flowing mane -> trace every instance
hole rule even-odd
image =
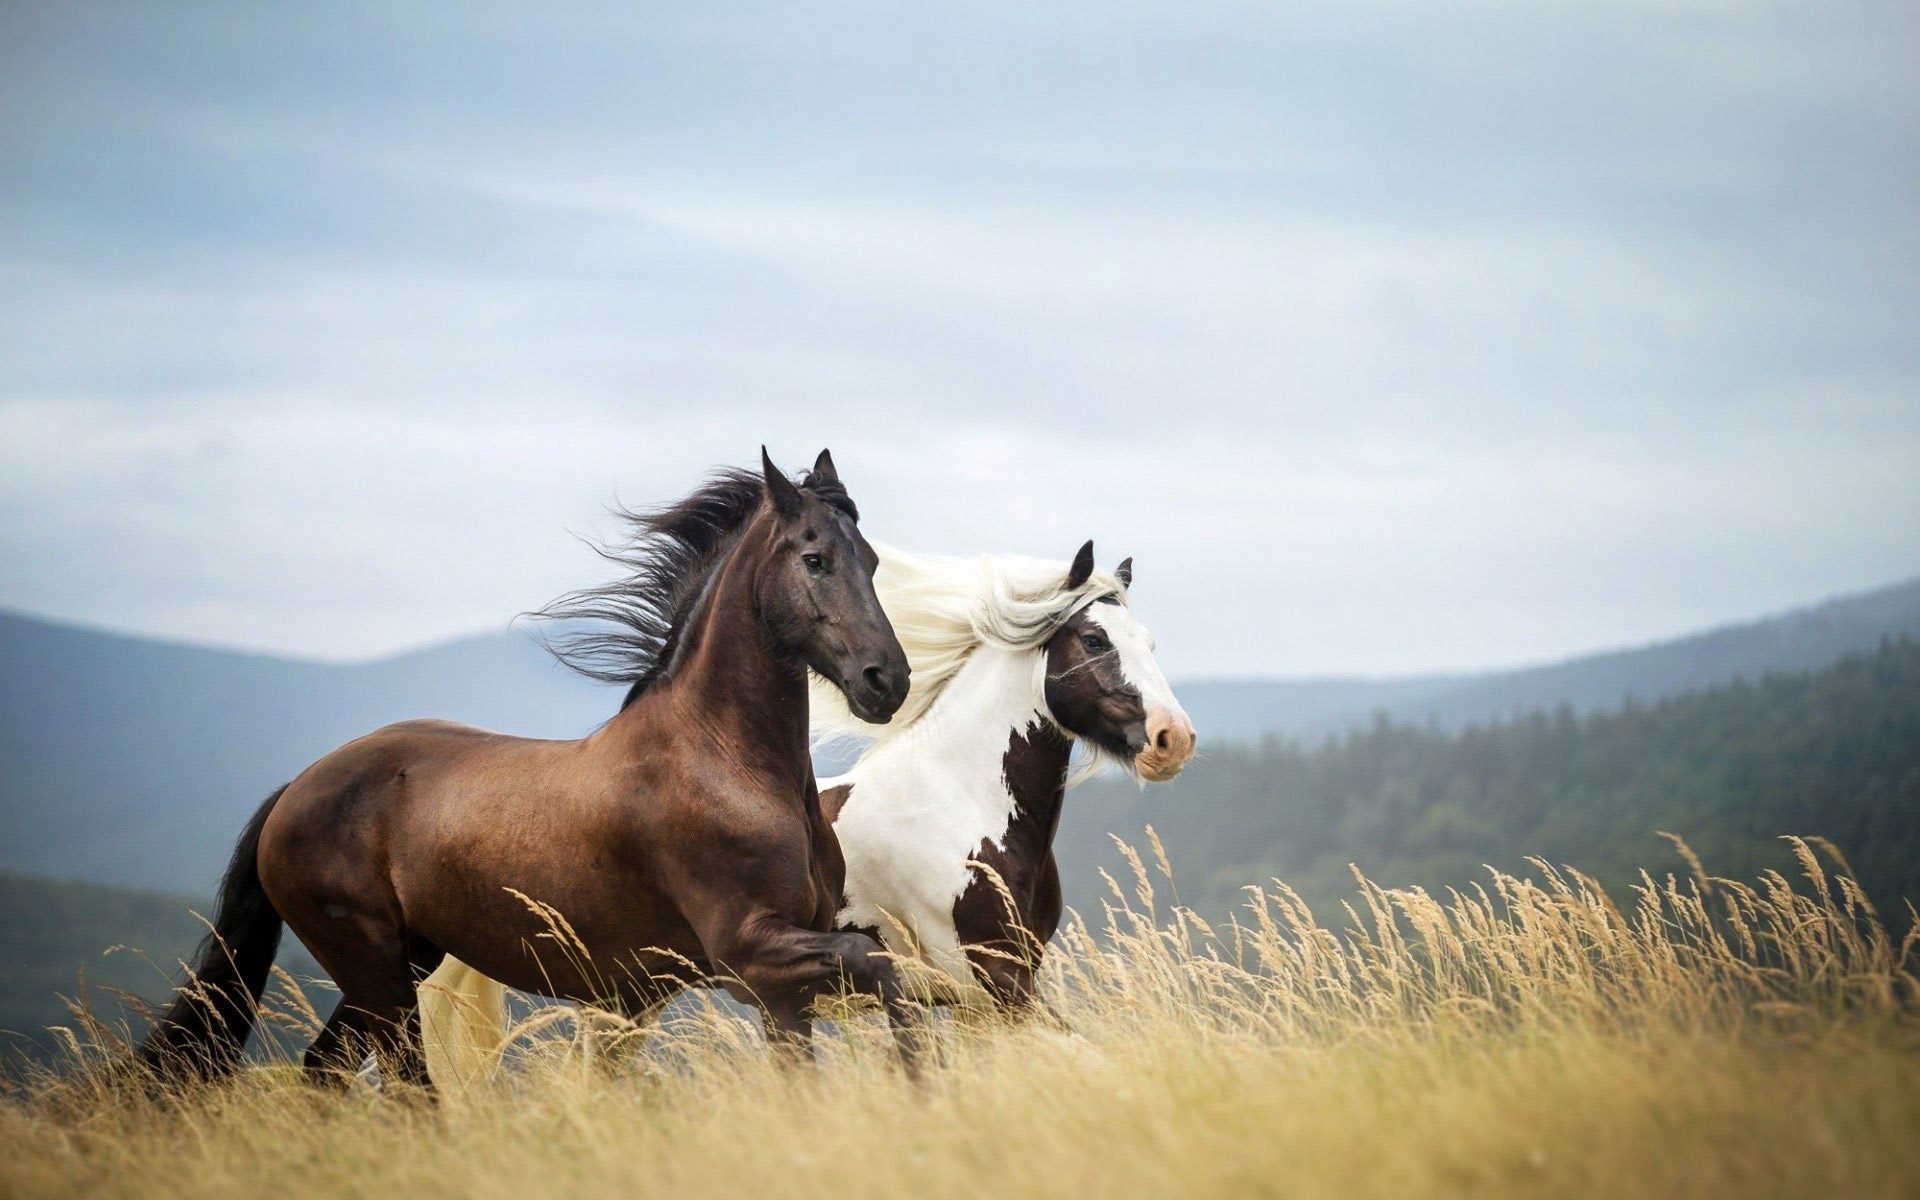
[[[930,709],[976,647],[989,644],[1015,650],[1038,649],[1076,610],[1109,594],[1124,605],[1127,591],[1113,572],[1096,568],[1084,584],[1070,592],[1061,590],[1070,566],[1065,562],[1013,555],[961,557],[914,554],[876,542],[869,542],[880,558],[874,586],[913,671],[910,695],[888,725],[875,727],[852,716],[840,691],[828,681],[810,675],[811,727],[821,740],[854,739],[888,740],[916,724]]]
[[[622,708],[666,676],[676,643],[707,584],[765,498],[765,486],[759,472],[730,468],[716,471],[691,495],[667,507],[648,510],[613,509],[615,517],[629,530],[626,541],[593,546],[597,554],[626,571],[620,579],[563,595],[532,615],[561,626],[544,644],[559,661],[582,676],[604,683],[630,684]],[[858,521],[858,511],[839,481],[806,476],[799,486]]]

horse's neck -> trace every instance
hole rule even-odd
[[[752,548],[759,540],[746,536],[720,566],[678,638],[671,673],[621,712],[607,728],[616,734],[638,738],[685,737],[690,722],[739,762],[778,775],[811,780],[805,663],[796,655],[777,654],[761,623],[755,599]]]
[[[1049,844],[1058,818],[1073,742],[1047,714],[1042,688],[1041,659],[1037,652],[985,646],[976,649],[915,727],[877,747],[867,759],[886,758],[888,766],[943,773],[954,769],[970,788],[983,796],[1003,786],[1015,803],[1018,816],[1043,831],[1042,846]]]

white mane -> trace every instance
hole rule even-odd
[[[1071,592],[1063,591],[1069,563],[1014,555],[961,557],[912,554],[877,542],[871,544],[879,557],[874,587],[909,661],[913,676],[909,695],[889,724],[876,727],[852,716],[840,691],[826,680],[810,675],[811,731],[824,740],[855,738],[883,741],[898,735],[924,716],[976,647],[987,644],[1018,650],[1039,648],[1079,608],[1106,594],[1126,603],[1126,590],[1112,571],[1096,568],[1088,580]]]

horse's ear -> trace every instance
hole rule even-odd
[[[1132,560],[1129,556],[1121,562],[1115,569],[1114,573],[1124,588],[1130,588],[1133,579]]]
[[[763,480],[767,495],[774,508],[780,515],[790,517],[801,511],[803,502],[799,490],[788,477],[775,466],[763,445],[762,452]]]
[[[1064,591],[1073,591],[1085,584],[1090,577],[1093,570],[1094,562],[1093,542],[1090,538],[1080,549],[1073,560],[1063,587]]]
[[[810,477],[816,480],[837,482],[839,478],[829,450],[823,449],[818,456],[813,466]]]

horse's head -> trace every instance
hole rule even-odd
[[[808,477],[798,486],[774,466],[763,447],[763,477],[773,525],[770,550],[759,571],[759,600],[762,619],[778,646],[803,658],[809,668],[841,689],[852,712],[863,720],[881,725],[890,720],[908,694],[910,673],[906,656],[876,595],[872,580],[879,560],[858,529],[858,512],[840,481],[829,453],[823,449]]]
[[[1045,699],[1056,721],[1067,731],[1126,763],[1136,774],[1154,783],[1170,780],[1193,758],[1198,736],[1154,659],[1154,638],[1132,613],[1123,595],[1108,594],[1080,607],[1051,637],[1045,647]],[[1089,540],[1074,558],[1063,590],[1072,592],[1091,578],[1094,548]],[[1114,571],[1124,587],[1130,587],[1132,574],[1130,558]]]

